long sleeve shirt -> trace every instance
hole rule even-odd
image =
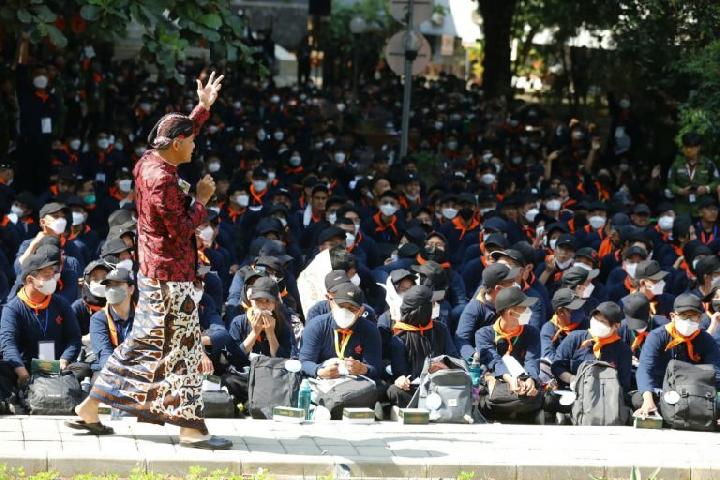
[[[496,339],[496,335],[492,325],[481,328],[475,335],[476,350],[480,353],[480,361],[494,376],[499,377],[509,372],[501,358],[508,353],[509,347],[508,342],[501,338]],[[510,353],[523,367],[527,375],[535,379],[539,379],[540,342],[538,329],[530,325],[525,325],[522,333],[513,339],[513,347]]]
[[[141,273],[145,276],[156,280],[186,282],[195,280],[196,261],[195,230],[205,220],[207,213],[205,207],[198,202],[189,205],[189,198],[180,187],[177,167],[169,164],[154,150],[147,150],[134,168],[136,205],[138,216],[138,248]],[[209,112],[198,105],[189,116],[195,121],[195,134],[209,116]]]
[[[47,308],[36,313],[18,297],[13,298],[4,306],[0,320],[0,343],[3,359],[14,368],[22,366],[29,368],[32,358],[38,358],[39,352],[39,343],[45,341],[54,341],[55,360],[63,359],[71,362],[75,361],[79,354],[81,346],[80,328],[69,303],[59,296],[53,295]]]
[[[397,378],[402,375],[408,375],[419,376],[421,372],[413,372],[411,363],[408,358],[408,355],[405,343],[399,336],[393,336],[389,342],[392,373],[392,378]],[[431,334],[443,335],[444,340],[441,351],[433,351],[431,356],[446,355],[453,357],[457,357],[457,351],[451,336],[446,326],[439,322],[435,322],[432,330],[423,333],[427,336],[433,346],[435,345],[434,340],[431,336]]]
[[[244,344],[245,340],[250,333],[252,327],[246,314],[242,314],[234,318],[230,325],[229,331],[231,339],[228,350],[230,354],[230,361],[236,367],[241,367],[250,365],[249,354],[253,353],[270,356],[270,345],[269,341],[264,333],[257,337],[254,345],[251,351],[247,351]],[[295,341],[294,340],[292,326],[287,322],[281,330],[281,335],[277,336],[278,346],[275,356],[277,358],[291,358]],[[276,319],[276,322],[282,320]]]
[[[107,311],[104,309],[94,313],[90,320],[90,338],[92,349],[96,356],[96,361],[92,364],[92,368],[95,372],[101,370],[116,347],[123,342],[130,334],[133,328],[134,314],[134,310],[131,308],[127,319],[122,319],[114,310],[111,306],[107,306]],[[117,336],[117,343],[116,345],[110,330],[110,323],[111,321]]]
[[[457,328],[455,334],[455,344],[462,358],[467,359],[472,357],[475,351],[476,343],[476,332],[481,328],[492,324],[495,318],[495,313],[494,309],[490,304],[481,302],[474,297],[465,307],[459,319]]]

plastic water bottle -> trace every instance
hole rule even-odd
[[[81,388],[84,393],[87,394],[90,392],[91,386],[91,381],[90,377],[86,377],[82,380],[81,384]]]
[[[299,390],[298,397],[298,408],[302,408],[305,412],[305,419],[310,421],[310,410],[311,398],[312,390],[308,379],[303,379]]]
[[[473,354],[472,360],[469,367],[469,372],[471,379],[473,387],[478,387],[480,383],[481,376],[482,370],[480,362],[480,357],[478,351]]]

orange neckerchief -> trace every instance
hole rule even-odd
[[[459,240],[462,240],[467,232],[473,230],[479,226],[479,222],[473,218],[470,225],[467,227],[463,226],[462,219],[456,216],[452,221],[452,223],[455,227],[456,230],[460,230]]]
[[[378,212],[372,217],[376,225],[375,233],[383,232],[389,228],[394,232],[395,236],[399,236],[399,234],[396,226],[397,220],[397,216],[393,215],[389,224],[387,225],[383,224],[381,217],[381,212]]]
[[[604,227],[597,230],[593,229],[591,225],[587,225],[584,227],[584,231],[589,234],[592,233],[597,233],[601,240],[601,241],[605,239]]]
[[[353,333],[352,329],[334,329],[334,335],[335,349],[337,357],[342,360],[345,359],[345,350]],[[342,338],[338,339],[338,334],[340,334]]]
[[[116,327],[109,313],[107,305],[103,310],[106,316],[108,326],[110,339],[113,346],[117,347],[119,344],[119,340]]]
[[[249,192],[252,198],[257,204],[262,205],[263,203],[263,197],[268,193],[269,189],[266,188],[263,192],[259,193],[257,193],[254,187],[254,185],[250,185]]]
[[[597,190],[598,195],[599,199],[604,200],[609,200],[610,198],[610,192],[602,186],[602,185],[599,181],[595,181],[594,183]]]
[[[688,337],[682,336],[675,328],[674,321],[664,326],[666,330],[673,339],[665,346],[665,351],[675,347],[684,343],[686,344],[688,351],[688,355],[690,359],[696,362],[700,361],[700,355],[695,352],[692,342],[702,331],[698,330]]]
[[[26,293],[24,287],[19,290],[17,294],[18,298],[36,313],[36,315],[41,311],[47,309],[51,300],[52,295],[48,295],[44,300],[38,303],[34,303],[29,297]]]
[[[211,263],[204,251],[206,249],[202,248],[204,249],[198,249],[197,252],[198,256],[198,260],[204,265],[210,265]]]
[[[508,343],[508,347],[507,354],[511,354],[513,349],[513,338],[517,338],[522,334],[524,330],[524,326],[520,325],[515,331],[511,332],[506,332],[501,329],[500,324],[500,319],[497,319],[493,325],[493,329],[495,333],[495,344],[497,345],[498,339],[504,339]]]
[[[42,103],[46,103],[46,102],[49,98],[49,94],[46,92],[42,90],[36,90],[35,92],[35,96],[40,99]]]
[[[638,333],[636,331],[636,336],[631,346],[631,349],[633,353],[643,344],[645,340],[648,335],[648,331],[646,331]]]
[[[657,224],[655,227],[655,231],[660,235],[661,239],[661,241],[666,242],[666,243],[670,241],[670,234],[663,232]]]
[[[427,263],[427,260],[423,258],[420,254],[417,254],[416,259],[419,265],[423,265],[423,264]],[[451,266],[449,262],[443,262],[443,263],[439,265],[444,269],[449,269]]]
[[[303,166],[299,166],[297,167],[285,167],[285,173],[288,175],[298,175],[303,173]]]
[[[615,249],[610,238],[606,237],[601,241],[598,252],[598,256],[601,258],[607,255],[612,253]]]
[[[561,334],[567,334],[572,331],[576,329],[579,325],[579,323],[572,323],[566,326],[560,325],[555,313],[550,320],[553,325],[557,328],[557,330],[552,339],[552,343],[555,343]]]
[[[93,305],[86,302],[85,301],[86,307],[87,305],[88,310],[91,315],[99,311],[103,310],[104,307],[97,305]]]
[[[113,186],[108,189],[108,194],[113,198],[118,201],[122,200],[126,197],[125,196],[116,186]]]
[[[630,294],[635,293],[638,289],[632,285],[631,279],[629,274],[625,277],[624,284],[625,288],[627,289]]]
[[[393,326],[393,333],[397,335],[399,333],[403,331],[412,332],[420,332],[420,334],[424,336],[424,332],[433,328],[433,323],[432,319],[424,326],[416,326],[412,325],[402,322],[395,322]]]
[[[90,228],[88,225],[84,225],[86,226],[80,231],[73,233],[69,234],[68,240],[71,241],[77,238],[79,235],[84,234],[90,232]]]
[[[599,360],[601,356],[601,349],[605,346],[616,342],[622,340],[616,332],[615,332],[609,336],[604,338],[594,337],[586,340],[581,343],[581,347],[585,347],[590,345],[591,343],[593,344],[592,348],[594,356]]]
[[[230,204],[227,209],[227,213],[232,222],[234,223],[239,216],[245,213],[246,209],[244,208],[239,209],[241,210],[235,210]]]

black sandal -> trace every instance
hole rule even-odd
[[[104,425],[100,422],[92,423],[87,423],[83,420],[75,420],[71,421],[65,421],[64,423],[67,427],[78,430],[82,430],[86,431],[91,434],[99,436],[102,435],[109,435],[114,434],[114,428]]]

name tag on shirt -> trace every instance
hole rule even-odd
[[[190,191],[191,186],[190,183],[182,179],[178,179],[178,184],[180,188],[184,193],[186,195],[188,195]]]
[[[55,341],[39,341],[38,344],[38,360],[55,360]]]
[[[101,172],[96,174],[95,179],[96,181],[104,183],[106,180],[106,174]]]
[[[52,120],[50,117],[46,117],[41,119],[41,130],[42,134],[51,134],[52,132]]]

